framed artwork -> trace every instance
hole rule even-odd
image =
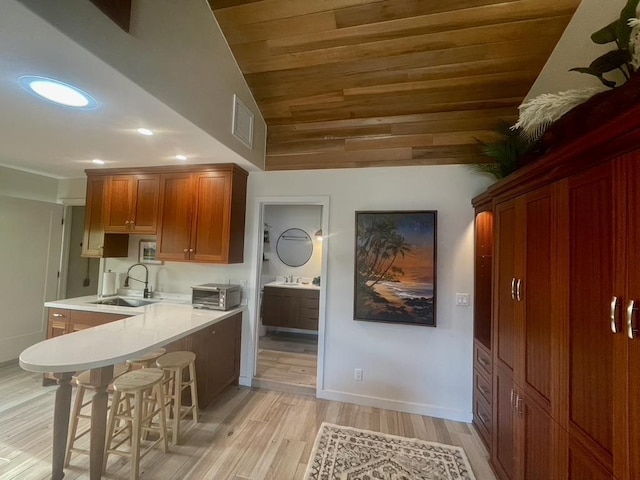
[[[354,320],[361,320],[429,326],[436,327],[436,255],[437,211],[366,211],[356,213],[355,270]]]
[[[139,263],[148,264],[161,264],[164,263],[156,258],[156,246],[157,244],[155,240],[140,240],[139,245]]]

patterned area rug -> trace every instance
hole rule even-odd
[[[305,475],[306,480],[475,480],[463,448],[430,442],[324,423],[319,430]]]

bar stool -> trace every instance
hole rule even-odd
[[[162,442],[164,452],[168,452],[167,433],[164,400],[162,389],[163,372],[159,369],[153,368],[144,368],[131,371],[115,379],[113,383],[113,399],[108,421],[107,430],[106,448],[104,458],[103,471],[105,470],[109,455],[113,454],[131,458],[131,480],[138,480],[140,459],[150,451],[158,442]],[[141,452],[141,443],[143,439],[143,433],[151,431],[159,432],[159,438],[149,444],[145,450]],[[132,441],[130,451],[118,450],[119,446],[128,440]],[[158,415],[159,424],[154,424],[153,420]],[[122,428],[119,424],[121,421],[126,424]]]
[[[89,450],[74,447],[76,441],[91,431],[90,427],[77,434],[80,419],[91,419],[91,413],[83,414],[81,411],[92,403],[92,398],[84,403],[84,397],[87,389],[93,390],[93,386],[90,383],[90,371],[87,370],[72,378],[72,382],[77,386],[75,399],[71,413],[71,423],[69,429],[65,463],[65,467],[69,467],[72,453],[81,453],[89,456]],[[127,364],[114,365],[114,379],[127,372],[131,367]],[[112,383],[106,388],[109,393],[113,392]]]
[[[198,402],[196,378],[195,363],[196,356],[193,352],[185,351],[178,351],[165,354],[156,361],[156,365],[164,371],[165,375],[163,383],[165,388],[165,405],[172,410],[172,417],[169,428],[172,430],[172,443],[177,445],[179,441],[180,425],[181,419],[191,412],[193,424],[198,423]],[[182,391],[190,387],[191,405],[183,409],[182,402]],[[188,368],[188,380],[183,380],[183,370]]]
[[[157,359],[166,353],[166,349],[162,348],[159,348],[135,358],[126,360],[126,363],[133,367],[147,368],[154,367]]]

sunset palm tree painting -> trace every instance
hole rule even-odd
[[[436,232],[437,211],[403,211],[399,212],[379,211],[369,212],[356,212],[355,285],[354,318],[358,320],[365,320],[435,326]]]

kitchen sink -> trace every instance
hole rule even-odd
[[[156,302],[151,301],[134,299],[117,297],[113,297],[111,298],[105,299],[90,303],[94,304],[119,306],[128,307],[138,307],[148,305]]]

